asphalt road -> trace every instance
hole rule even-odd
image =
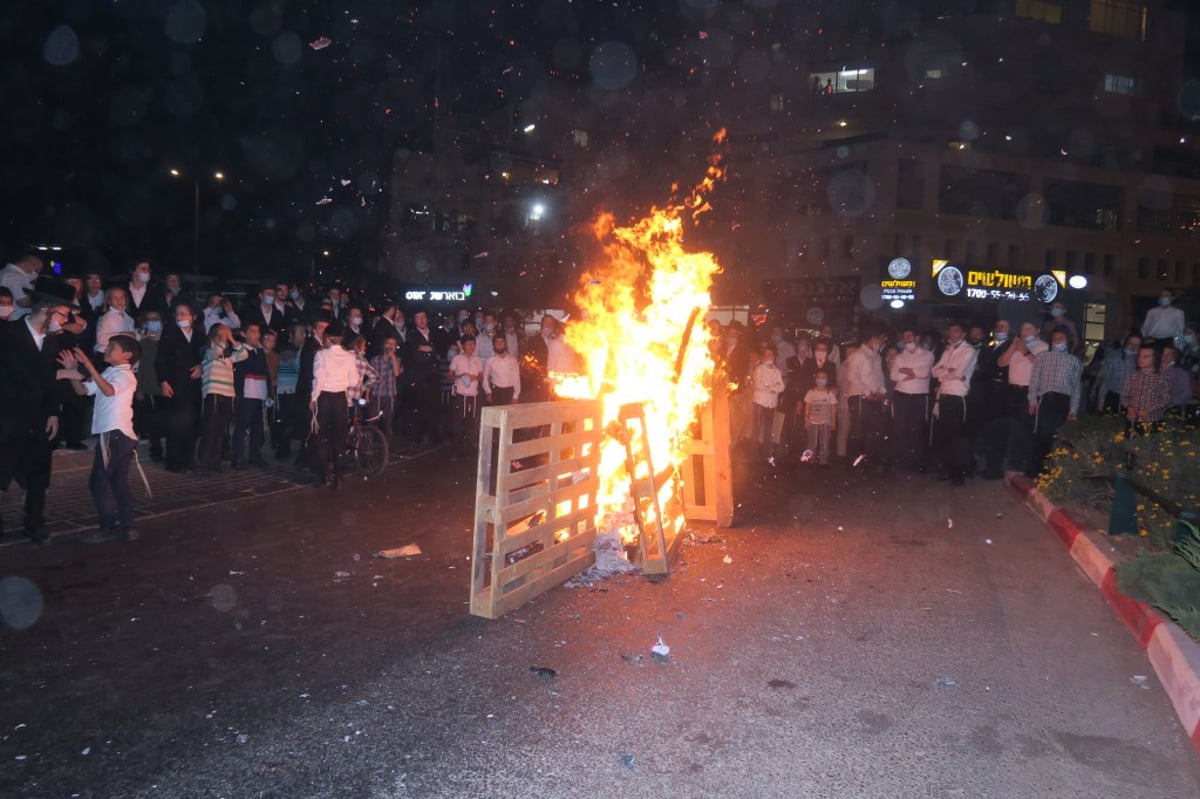
[[[150,520],[141,542],[87,547],[64,539],[45,549],[5,549],[0,576],[23,575],[36,585],[46,608],[27,631],[0,633],[0,795],[50,797],[752,797],[1195,797],[1200,795],[1200,766],[1141,650],[1051,536],[995,482],[957,488],[922,478],[873,478],[840,472],[768,475],[740,496],[738,525],[712,543],[686,546],[678,570],[663,583],[625,576],[579,588],[558,588],[496,622],[466,616],[473,475],[470,464],[445,462],[437,453],[392,469],[382,480],[331,492],[313,488]],[[417,542],[424,554],[410,560],[372,560],[373,551]],[[671,649],[669,664],[653,661],[647,651],[660,634]],[[530,666],[550,667],[558,676],[534,675]]]

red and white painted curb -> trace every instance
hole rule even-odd
[[[1148,655],[1149,659],[1195,748],[1200,754],[1200,645],[1157,610],[1120,592],[1117,587],[1113,558],[1106,554],[1105,533],[1085,529],[1061,508],[1054,505],[1038,491],[1031,480],[1017,473],[1009,473],[1005,482],[1033,513],[1045,522],[1056,535],[1082,570],[1099,588]]]

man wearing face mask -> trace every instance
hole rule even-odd
[[[939,382],[938,393],[934,408],[933,445],[941,461],[944,479],[949,479],[954,486],[962,486],[968,473],[974,470],[966,429],[967,403],[972,376],[977,364],[978,352],[966,342],[963,325],[959,323],[951,323],[948,328],[947,346],[931,373]]]
[[[142,260],[137,262],[131,271],[130,278],[127,288],[127,310],[130,315],[135,318],[145,311],[154,310],[164,314],[169,313],[165,289],[152,281],[151,265],[148,261]]]
[[[1163,288],[1160,292],[1157,306],[1150,309],[1147,313],[1141,328],[1145,343],[1160,346],[1175,345],[1183,334],[1186,323],[1184,311],[1174,306],[1174,292],[1169,288]]]
[[[32,295],[36,279],[43,267],[43,261],[35,255],[28,254],[7,265],[0,272],[0,286],[8,289],[13,299],[14,310],[10,314],[10,320],[14,321],[22,318],[29,313],[33,303]]]
[[[1007,370],[1006,401],[1006,415],[1010,421],[1010,431],[1008,465],[1019,471],[1025,470],[1032,444],[1032,418],[1028,413],[1028,394],[1033,365],[1038,355],[1049,350],[1049,345],[1038,336],[1039,326],[1030,320],[1022,323],[1018,337],[1012,340],[1012,345],[998,358],[998,365]]]
[[[982,326],[972,325],[967,340],[978,352],[976,367],[972,377],[969,394],[967,429],[975,451],[979,432],[987,422],[1004,416],[1006,407],[1007,370],[999,364],[999,360],[1012,345],[1009,336],[1009,323],[1005,320],[998,320],[995,324],[991,340],[986,342],[986,331]]]
[[[850,429],[848,433],[847,456],[857,459],[861,455],[869,456],[873,465],[882,466],[887,454],[884,449],[885,425],[885,406],[886,390],[881,355],[887,340],[887,334],[882,331],[872,331],[853,355],[847,358],[847,368],[844,389],[846,395]]]
[[[1076,325],[1067,315],[1065,304],[1060,300],[1055,300],[1048,310],[1048,318],[1042,325],[1042,338],[1047,341],[1051,339],[1053,331],[1058,328],[1064,328],[1068,335],[1068,345],[1075,354],[1082,345],[1082,341],[1079,336]]]
[[[175,324],[164,331],[154,363],[165,408],[164,420],[166,433],[165,466],[170,471],[179,473],[195,471],[195,454],[199,420],[201,364],[204,352],[208,345],[207,336],[195,328],[193,311],[190,306],[180,303],[174,311]]]
[[[552,393],[549,375],[556,365],[562,358],[561,350],[566,348],[559,336],[558,322],[553,316],[545,315],[541,321],[540,334],[529,340],[526,345],[526,355],[522,362],[523,369],[522,382],[527,388],[525,393],[530,402],[542,402],[552,400]]]
[[[1131,332],[1124,340],[1122,349],[1118,352],[1110,352],[1104,360],[1100,378],[1095,384],[1092,391],[1092,401],[1097,402],[1101,412],[1110,413],[1121,413],[1121,394],[1129,377],[1137,368],[1137,359],[1138,351],[1142,345],[1142,337]]]
[[[893,361],[889,375],[894,385],[893,400],[892,435],[894,457],[898,467],[912,471],[922,470],[925,466],[928,431],[930,376],[934,361],[933,353],[919,347],[916,331],[907,327],[901,334],[901,349]]]
[[[258,324],[261,331],[274,330],[278,336],[286,336],[287,324],[284,312],[277,308],[275,302],[275,285],[264,285],[259,292],[258,301],[244,313],[241,321],[243,327],[252,324]]]
[[[1034,451],[1026,470],[1026,476],[1033,480],[1040,474],[1057,432],[1066,422],[1076,418],[1080,402],[1083,365],[1069,350],[1067,329],[1059,328],[1052,335],[1050,350],[1039,355],[1034,363],[1028,395],[1028,413],[1034,420]]]
[[[43,544],[49,541],[43,529],[45,497],[50,483],[52,442],[58,433],[60,402],[56,381],[59,346],[58,336],[70,313],[66,300],[60,297],[35,294],[30,311],[25,317],[0,328],[0,490],[7,490],[13,478],[24,488],[24,535],[35,543]],[[65,285],[67,297],[72,293]]]
[[[292,321],[306,321],[311,317],[308,299],[298,284],[290,283],[287,287],[287,293],[288,305],[292,312]]]

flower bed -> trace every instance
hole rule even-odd
[[[1200,452],[1200,431],[1174,422],[1149,435],[1126,437],[1122,419],[1114,416],[1087,417],[1065,425],[1060,432],[1060,443],[1051,453],[1036,487],[1056,504],[1080,509],[1089,515],[1100,513],[1107,517],[1113,498],[1113,482],[1119,474],[1143,485],[1188,512],[1200,510],[1200,470],[1196,455]],[[1154,501],[1139,495],[1136,507],[1139,533],[1145,546],[1116,567],[1121,590],[1164,611],[1200,641],[1200,531],[1187,522],[1179,526],[1177,516]]]

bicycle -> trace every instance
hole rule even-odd
[[[375,424],[382,416],[382,411],[371,418],[365,418],[366,399],[360,399],[358,407],[351,407],[347,444],[346,456],[351,459],[364,479],[380,475],[386,467],[389,457],[389,448],[386,436]]]

